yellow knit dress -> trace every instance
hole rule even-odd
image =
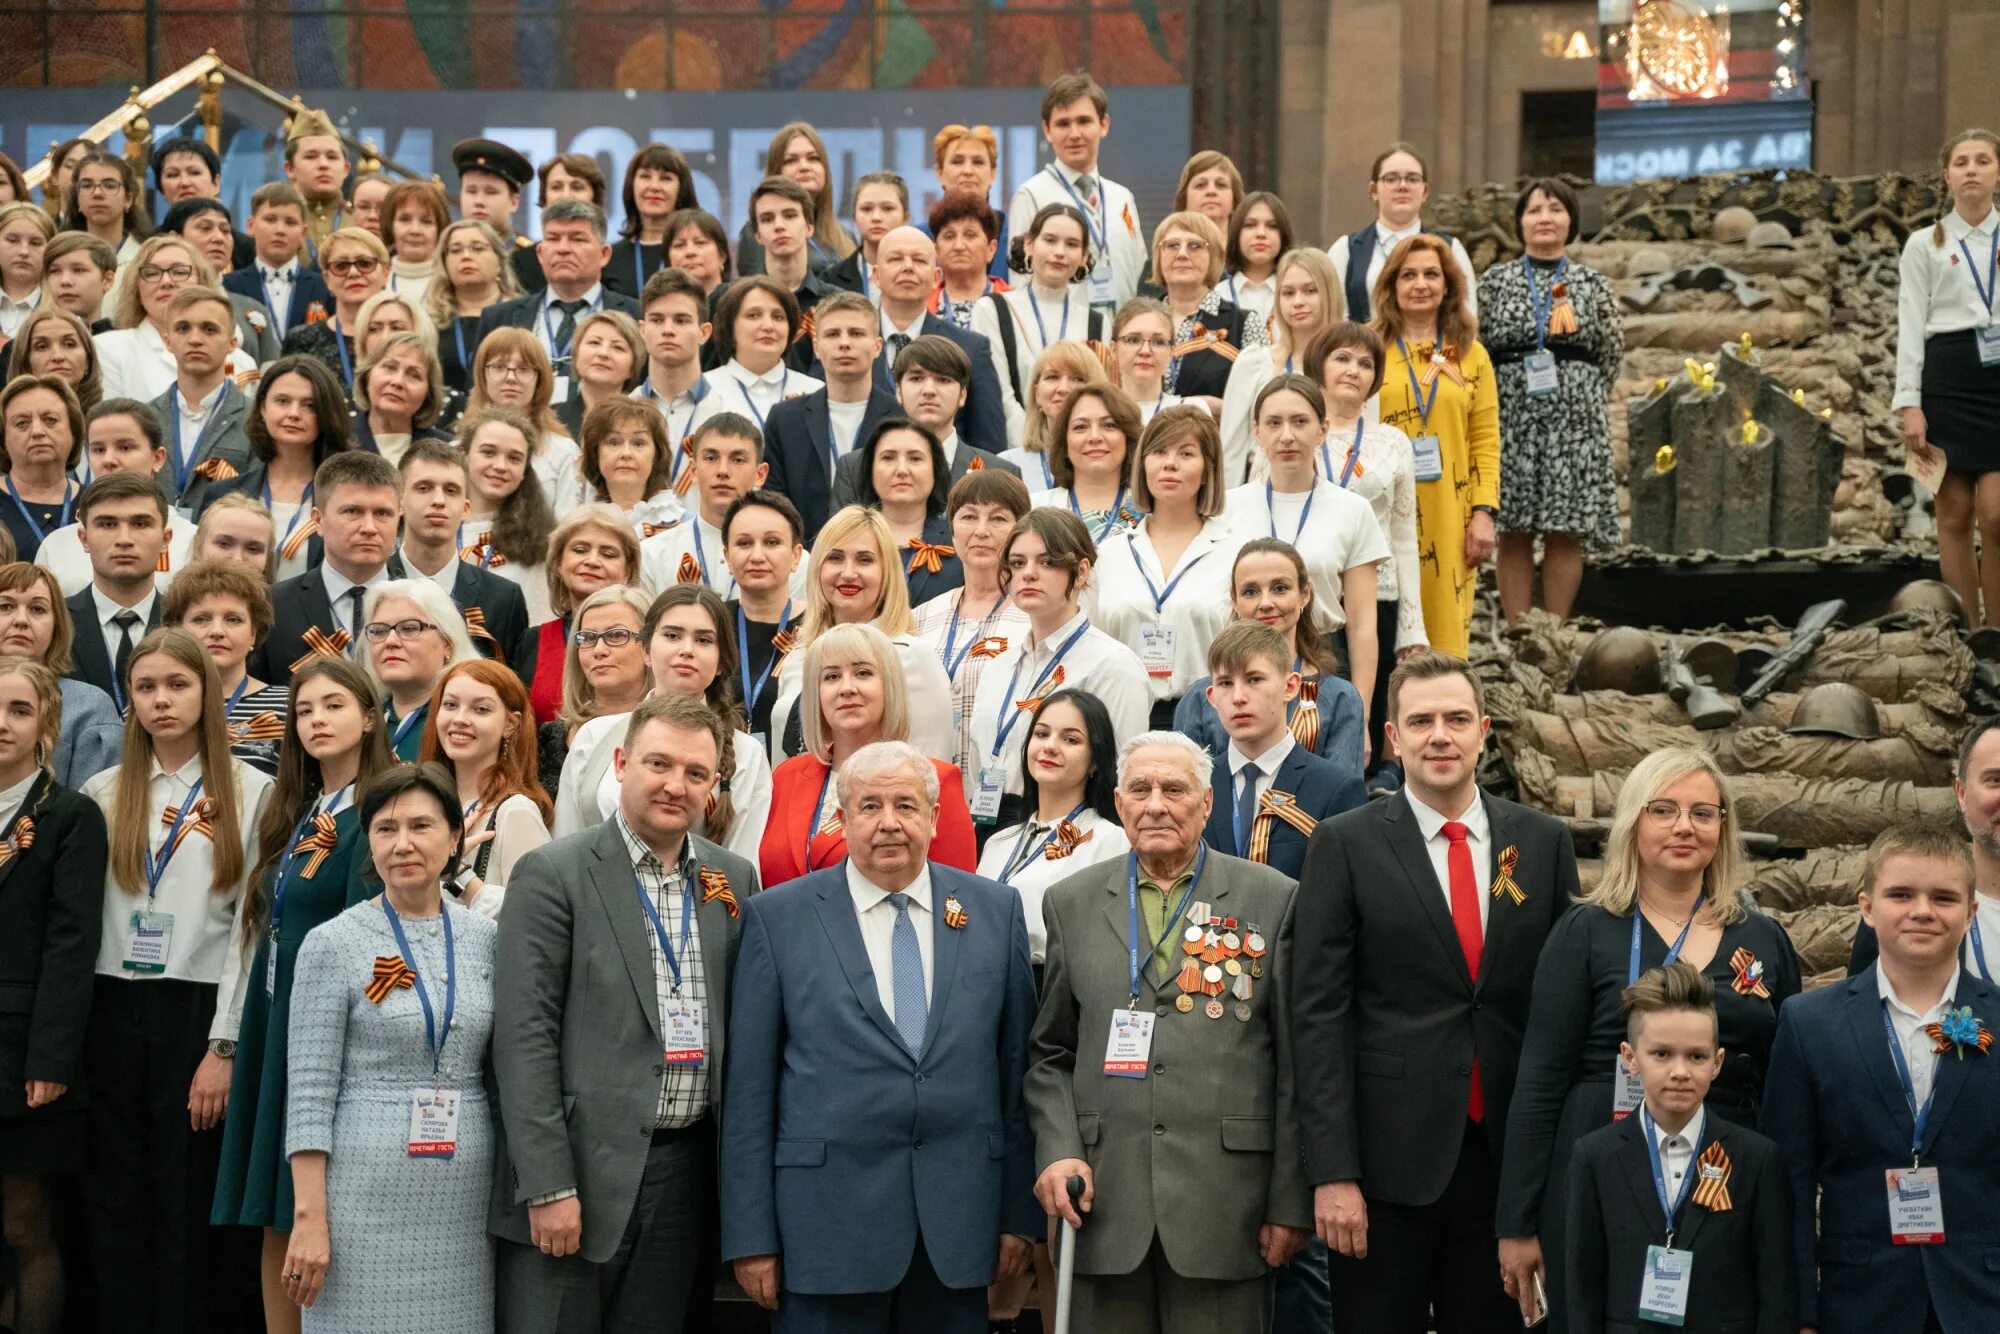
[[[1435,398],[1427,415],[1420,409],[1432,391],[1420,381],[1434,346],[1428,342],[1406,346],[1392,339],[1386,349],[1384,378],[1379,398],[1381,421],[1404,432],[1413,442],[1425,435],[1438,437],[1442,468],[1441,478],[1416,482],[1417,534],[1422,609],[1432,648],[1466,657],[1478,579],[1478,569],[1465,563],[1464,534],[1475,505],[1498,506],[1500,478],[1500,439],[1494,369],[1484,347],[1475,341],[1468,349],[1455,349],[1461,385],[1446,371],[1437,377]]]

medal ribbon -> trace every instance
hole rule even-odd
[[[440,1072],[442,1051],[449,1037],[455,1010],[456,986],[455,949],[449,908],[440,905],[445,951],[446,995],[441,1031],[437,1023],[427,989],[417,967],[399,917],[390,903],[386,890],[379,899],[393,931],[401,957],[401,962],[408,975],[408,985],[415,989],[425,1020],[427,1041],[432,1052],[434,1077]],[[381,975],[381,960],[377,960],[377,980]],[[390,985],[402,986],[407,984],[399,980]]]
[[[1559,295],[1565,292],[1563,282],[1569,263],[1567,257],[1562,258],[1556,266],[1546,295],[1538,289],[1535,268],[1528,256],[1524,254],[1521,260],[1524,275],[1531,299],[1536,331],[1538,352],[1544,349],[1550,331],[1550,313]]]
[[[976,650],[990,641],[976,637],[969,641],[965,649],[954,657],[953,651],[956,643],[960,622],[959,608],[963,597],[962,592],[955,601],[943,650],[942,659],[949,679],[955,680],[958,671],[968,656],[974,655]],[[1003,591],[990,611],[975,624],[982,627],[997,615],[1006,602],[1006,595]]]
[[[1259,864],[1268,864],[1269,848],[1276,820],[1282,820],[1306,837],[1311,836],[1318,822],[1299,808],[1295,796],[1267,789],[1259,798],[1257,811],[1253,817],[1248,859]]]
[[[302,519],[306,519],[312,507],[313,485],[309,482],[302,493],[301,499],[280,541],[280,557],[287,560],[294,559],[304,544],[317,529],[317,519],[308,520],[303,528],[299,527]],[[267,509],[274,509],[273,494],[267,478],[261,489],[261,498]]]
[[[704,867],[699,870],[698,877],[702,890],[701,903],[721,900],[728,916],[734,918],[740,916],[740,907],[725,873],[715,868]]]
[[[312,879],[338,841],[333,809],[354,785],[350,782],[314,804],[295,826],[291,846],[281,860],[275,878],[269,932],[274,943],[279,936],[285,897],[290,884],[292,870],[299,856],[308,854],[309,860],[299,872],[304,879]]]
[[[1042,858],[1054,860],[1066,854],[1091,835],[1080,833],[1072,821],[1087,808],[1089,802],[1083,801],[1052,827],[1033,851],[1024,856],[1023,851],[1031,827],[1025,822],[1003,873],[998,879],[1003,884],[1010,884],[1011,877],[1029,863]],[[1063,841],[1062,851],[1058,853],[1053,846],[1059,838]]]
[[[1301,680],[1300,693],[1289,724],[1289,729],[1299,745],[1309,751],[1314,751],[1319,733],[1320,719],[1317,701],[1320,687],[1319,679],[1315,678]],[[1299,664],[1295,663],[1294,671],[1299,670]]]
[[[954,548],[947,544],[934,544],[926,542],[920,538],[912,538],[905,546],[912,553],[906,569],[906,575],[913,575],[921,568],[933,574],[940,573],[943,561],[956,555]]]

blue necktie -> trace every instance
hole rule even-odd
[[[892,937],[892,971],[896,1026],[912,1056],[920,1055],[927,1024],[927,1000],[916,928],[910,916],[908,896],[903,893],[891,893],[887,897],[897,914]]]
[[[1240,790],[1238,795],[1235,826],[1238,857],[1248,857],[1257,804],[1256,780],[1262,775],[1261,767],[1253,761],[1245,764],[1239,771]]]

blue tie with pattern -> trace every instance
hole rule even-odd
[[[910,916],[908,895],[902,893],[891,893],[887,897],[897,914],[892,937],[892,971],[896,1026],[912,1056],[920,1055],[927,1023],[927,1000],[916,928]]]

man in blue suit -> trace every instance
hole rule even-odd
[[[850,852],[846,861],[746,900],[730,1019],[732,1049],[721,1122],[722,1255],[747,1293],[773,1314],[773,1334],[885,1331],[984,1334],[988,1283],[1020,1273],[1042,1224],[1033,1197],[1033,1151],[1021,1096],[1036,1002],[1024,917],[1018,897],[1002,885],[926,862],[939,808],[937,764],[904,741],[864,746],[838,770],[837,801]]]
[[[1299,676],[1293,669],[1292,650],[1281,633],[1256,621],[1238,621],[1225,628],[1210,645],[1208,698],[1230,740],[1213,773],[1214,798],[1204,838],[1212,846],[1271,867],[1297,881],[1304,861],[1308,839],[1319,821],[1367,803],[1361,772],[1348,770],[1298,744],[1287,724],[1288,705],[1299,693]]]
[[[1966,842],[1954,831],[1912,826],[1887,830],[1870,845],[1860,911],[1880,942],[1877,962],[1844,982],[1795,997],[1783,1007],[1766,1082],[1762,1129],[1783,1149],[1792,1191],[1800,1294],[1799,1325],[1834,1334],[1985,1334],[2000,1311],[2000,1052],[1988,1051],[2000,1019],[2000,989],[1960,967],[1959,947],[1971,921],[1974,869]]]

